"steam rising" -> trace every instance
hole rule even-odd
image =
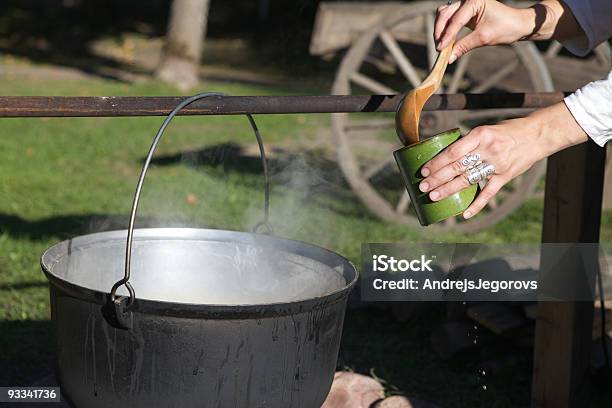
[[[315,260],[276,248],[240,243],[174,240],[136,242],[133,249],[132,282],[138,298],[181,303],[212,304],[260,304],[295,301],[321,296],[343,288],[346,284],[342,272]],[[320,163],[312,163],[312,158],[291,155],[271,162],[271,222],[276,234],[313,241],[330,234],[332,226],[312,217],[312,211],[305,210],[305,205],[310,203],[316,194],[338,189],[342,178],[335,172],[324,172]],[[91,289],[106,292],[123,274],[125,239],[110,244],[76,251],[53,265],[53,273],[66,280]],[[195,227],[196,223],[189,223],[188,217],[176,218],[181,201],[175,186],[165,191],[168,197],[154,199],[145,185],[143,200],[148,213],[174,213],[173,219],[137,217],[137,228],[167,226]],[[196,194],[201,190],[207,193],[197,203],[198,211],[202,211],[204,221],[210,207],[217,204],[228,192],[223,189],[210,189],[210,179],[188,180]],[[258,180],[257,193],[249,197],[249,205],[244,209],[242,229],[249,232],[263,217],[263,180]],[[99,217],[88,226],[89,231],[96,231],[125,228],[127,217]],[[119,294],[128,294],[121,288]],[[317,223],[325,228],[316,228]],[[329,181],[335,175],[337,180]]]
[[[318,218],[313,218],[313,211],[308,206],[314,207],[315,199],[317,195],[339,190],[342,182],[341,176],[332,171],[324,171],[321,163],[312,163],[313,158],[309,158],[302,156],[293,156],[273,167],[271,183],[272,196],[270,207],[270,220],[276,232],[280,235],[290,237],[297,237],[311,241],[316,241],[333,233],[333,226],[326,224],[321,218],[322,212],[316,211]],[[263,214],[261,203],[263,192],[261,198],[255,196],[253,202],[245,214],[244,230],[250,230],[257,222],[261,221]],[[307,238],[304,237],[304,229],[308,230]],[[316,224],[320,228],[313,228]]]

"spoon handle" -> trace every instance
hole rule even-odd
[[[454,44],[454,39],[450,44],[439,53],[437,58],[431,71],[427,78],[423,81],[421,86],[424,86],[434,84],[434,89],[433,93],[435,93],[440,86],[449,61],[450,56],[451,56]]]
[[[396,125],[396,132],[400,140],[405,145],[409,145],[418,143],[420,139],[419,130],[419,122],[422,109],[427,101],[440,87],[454,45],[454,40],[447,47],[440,52],[430,73],[420,85],[406,94],[397,111],[395,119]]]

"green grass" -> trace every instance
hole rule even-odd
[[[38,263],[41,252],[56,242],[105,223],[120,228],[124,226],[142,159],[163,118],[55,118],[51,119],[1,119],[0,124],[0,342],[0,384],[18,384],[32,378],[41,361],[48,362],[52,347],[48,334],[48,291]],[[344,181],[333,161],[321,167],[307,156],[317,155],[317,151],[291,160],[290,165],[274,163],[271,221],[280,236],[312,242],[342,253],[358,264],[361,242],[537,242],[540,238],[542,203],[532,199],[506,220],[486,231],[467,235],[457,233],[435,234],[426,229],[413,229],[379,220],[370,215]],[[255,143],[244,117],[190,117],[176,119],[163,140],[156,156],[167,158],[166,163],[152,166],[145,185],[140,212],[141,219],[167,219],[169,223],[186,223],[238,230],[248,230],[262,216],[262,176],[257,162],[233,161],[227,165],[205,166],[180,160],[181,153],[231,142],[243,145]],[[435,357],[429,347],[428,337],[433,319],[440,318],[439,306],[432,305],[414,325],[396,323],[387,315],[376,312],[353,312],[349,314],[341,359],[342,364],[366,372],[370,368],[400,390],[451,406],[455,394],[474,406],[511,406],[529,399],[528,368],[516,386],[505,387],[503,378],[491,381],[488,393],[481,391],[474,365],[449,364]],[[2,93],[9,95],[172,95],[175,91],[153,82],[128,85],[101,80],[71,81],[29,80],[2,81]],[[304,146],[329,130],[326,115],[296,116],[267,115],[256,117],[266,143]],[[210,83],[206,89],[237,95],[283,94],[283,90],[223,83]],[[611,213],[604,214],[603,240],[611,240]],[[434,392],[442,381],[450,387],[447,392]],[[309,181],[314,177],[319,180],[315,189]]]

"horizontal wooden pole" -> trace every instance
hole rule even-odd
[[[394,112],[402,99],[402,95],[327,95],[323,96],[215,96],[197,101],[183,110],[180,115],[233,115],[249,113],[254,114],[341,113],[366,112]],[[185,97],[103,97],[13,96],[2,96],[0,100],[0,117],[108,117],[131,116],[165,116]],[[565,94],[561,92],[545,93],[470,94],[450,94],[432,95],[423,110],[432,111],[457,110],[542,108],[562,100]]]

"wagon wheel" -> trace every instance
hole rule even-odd
[[[335,79],[332,92],[336,94],[366,93],[393,94],[406,90],[407,84],[414,87],[425,77],[437,54],[433,40],[433,25],[438,2],[427,1],[412,4],[404,11],[388,17],[366,30],[353,44],[343,58]],[[338,144],[337,154],[340,166],[351,188],[372,213],[383,219],[411,226],[419,226],[415,215],[409,205],[409,199],[393,160],[392,151],[400,146],[395,134],[393,113],[363,116],[340,113],[332,115],[332,128]],[[471,52],[449,67],[444,84],[439,92],[467,92],[471,93],[549,91],[554,89],[545,63],[532,42],[522,42],[511,46],[482,48]],[[429,228],[473,232],[497,223],[520,206],[535,189],[544,171],[544,163],[537,163],[530,170],[507,185],[482,214],[468,221],[453,218]],[[525,114],[526,110],[511,110],[506,109],[458,112],[424,112],[421,118],[421,135],[426,137],[459,126],[464,135],[474,125],[497,122],[502,119]]]

